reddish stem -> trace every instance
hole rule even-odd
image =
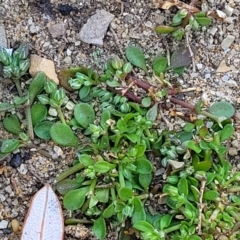
[[[171,97],[170,100],[170,102],[174,103],[186,108],[190,109],[191,111],[195,111],[195,107],[192,105],[188,103],[173,97]]]

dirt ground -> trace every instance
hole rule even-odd
[[[123,1],[117,0],[104,1],[100,0],[40,0],[36,1],[30,0],[0,0],[0,20],[5,27],[8,43],[8,47],[13,48],[17,42],[21,41],[29,43],[31,52],[54,61],[57,71],[70,66],[89,66],[98,71],[106,60],[115,55],[122,57],[125,49],[130,43],[142,48],[150,62],[158,53],[166,54],[167,49],[171,52],[179,47],[179,42],[174,41],[170,36],[161,36],[155,33],[154,26],[170,22],[176,10],[165,10],[155,8],[152,0],[127,0]],[[239,126],[240,114],[239,106],[240,102],[239,90],[240,70],[240,39],[239,35],[240,17],[240,0],[210,0],[206,1],[202,0],[198,4],[209,10],[221,10],[227,14],[227,21],[213,19],[210,27],[194,31],[190,35],[190,42],[197,50],[195,58],[196,71],[194,73],[192,65],[188,67],[182,77],[169,74],[170,82],[175,83],[185,89],[195,87],[194,92],[184,95],[184,99],[190,103],[196,103],[198,99],[202,99],[209,105],[215,101],[223,99],[231,102],[236,107],[235,121],[236,131],[233,142],[229,147],[229,156],[235,167],[240,168],[239,160],[240,138]],[[19,239],[20,232],[13,232],[10,225],[13,218],[22,224],[32,196],[46,183],[53,183],[56,175],[71,165],[74,154],[70,149],[60,148],[64,153],[57,157],[58,150],[53,143],[41,142],[35,139],[34,143],[38,148],[30,147],[30,156],[18,169],[10,166],[11,156],[0,162],[0,178],[0,221],[5,220],[8,224],[6,228],[0,228],[0,240]],[[114,17],[103,40],[103,46],[83,43],[79,38],[80,29],[95,12],[102,9],[112,13]],[[12,84],[1,79],[0,86],[0,101],[10,100],[15,90]],[[64,34],[58,37],[52,37],[48,27],[57,23],[63,23],[66,27]],[[182,120],[168,117],[168,112],[164,112],[166,116],[172,124],[173,129],[178,128]],[[119,239],[117,232],[109,227],[109,233],[107,239]],[[226,48],[224,40],[228,39],[229,35],[234,37],[234,41]],[[0,131],[0,139],[6,139],[8,135],[1,126]],[[66,234],[65,240],[76,239],[84,239],[74,237],[70,234]],[[39,148],[48,152],[49,158],[39,152]],[[23,149],[22,155],[28,155],[29,149]],[[156,180],[158,175],[163,169],[156,169]],[[144,73],[139,72],[139,76],[145,79]],[[0,122],[5,115],[0,112]],[[63,212],[66,217],[68,212]]]

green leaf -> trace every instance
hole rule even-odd
[[[184,127],[184,131],[189,132],[193,132],[191,131],[195,128],[195,124],[191,123],[186,123],[186,125]]]
[[[143,156],[146,150],[146,145],[142,144],[137,144],[135,147],[137,150],[136,158],[139,158]]]
[[[126,56],[129,61],[130,62],[134,65],[142,69],[146,72],[147,72],[147,69],[144,55],[142,51],[142,50],[137,47],[133,46],[129,46],[128,48],[127,46],[126,52]]]
[[[20,141],[16,139],[6,139],[8,140],[4,140],[2,143],[1,148],[1,153],[9,153],[17,149],[17,147],[18,149],[20,145]]]
[[[105,189],[96,189],[95,191],[95,195],[98,201],[103,203],[107,203],[109,200],[109,189],[107,188]]]
[[[221,138],[221,142],[222,142],[228,139],[233,136],[234,132],[234,127],[230,124],[226,124],[228,125],[225,125],[223,129],[222,128],[220,136]]]
[[[119,189],[118,194],[120,199],[124,201],[126,201],[132,198],[133,196],[133,194],[132,189],[125,187],[123,187]]]
[[[151,98],[150,97],[146,97],[144,98],[143,98],[141,102],[142,106],[147,108],[147,107],[151,106]]]
[[[159,26],[158,25],[155,29],[156,33],[161,34],[166,34],[171,33],[177,29],[174,27],[162,25]]]
[[[207,17],[204,17],[196,16],[196,18],[195,18],[198,23],[202,26],[209,26],[211,23],[211,19]]]
[[[219,101],[221,102],[217,102],[212,105],[208,110],[210,113],[218,117],[223,117],[230,118],[234,115],[235,111],[235,110],[231,103],[224,101]]]
[[[91,91],[91,86],[83,86],[79,91],[79,97],[81,101],[85,101],[85,100],[89,95]]]
[[[75,180],[71,179],[65,179],[63,180],[58,183],[57,182],[56,188],[58,192],[62,195],[64,195],[68,192],[75,189],[80,187],[81,186],[81,182],[74,179]],[[84,178],[83,179],[84,181]]]
[[[105,130],[108,128],[107,119],[108,121],[111,117],[111,114],[109,110],[104,110],[106,111],[103,111],[101,115],[100,122],[101,127]]]
[[[167,58],[162,56],[158,56],[154,58],[153,65],[153,69],[155,73],[155,74],[159,75],[161,73],[165,72],[167,68],[168,64]]]
[[[136,171],[139,173],[143,174],[147,174],[151,173],[153,168],[151,162],[148,160],[143,158],[139,158],[136,160],[136,164],[137,168]]]
[[[203,150],[196,144],[196,142],[192,140],[189,140],[184,142],[183,141],[183,145],[190,149],[191,149],[197,153],[199,153]]]
[[[18,135],[20,133],[21,129],[21,125],[19,120],[17,116],[15,115],[11,115],[9,116],[4,118],[3,123],[4,128],[9,132],[13,134]]]
[[[165,215],[162,217],[161,216],[160,223],[160,229],[163,230],[166,228],[168,228],[171,223],[173,216],[174,215],[167,214]]]
[[[183,74],[185,70],[185,66],[181,66],[183,67],[178,67],[173,69],[173,73],[180,75],[182,75]]]
[[[145,221],[140,221],[136,222],[133,226],[134,228],[143,232],[154,232],[154,227],[149,223]]]
[[[22,97],[17,96],[13,98],[15,99],[13,101],[15,105],[21,105],[25,103],[28,99],[28,95],[26,95]]]
[[[44,87],[45,81],[47,81],[47,78],[45,73],[43,72],[38,72],[36,76],[33,79],[30,84],[29,89],[28,87],[29,96],[30,106],[34,101],[35,97],[42,91]]]
[[[42,121],[46,118],[47,114],[47,110],[46,106],[40,103],[36,103],[38,104],[34,104],[31,108],[31,114],[33,126],[34,126],[38,123]]]
[[[200,193],[197,187],[196,187],[192,185],[190,187],[194,197],[194,199],[197,203],[199,201]]]
[[[212,190],[209,190],[205,191],[203,195],[203,199],[208,200],[214,200],[212,201],[217,200],[217,197],[218,199],[220,195],[218,191]]]
[[[95,119],[95,114],[94,110],[92,106],[86,103],[80,103],[76,105],[75,104],[74,112],[74,116],[76,120],[79,124],[85,128],[86,128],[90,125],[88,124],[93,124]]]
[[[103,135],[105,136],[102,136],[99,142],[99,148],[100,150],[105,149],[109,147],[109,137],[107,135]]]
[[[192,158],[192,164],[195,170],[198,171],[207,171],[211,168],[212,164],[212,161],[208,160],[204,161],[200,161],[199,157],[197,156],[199,155],[194,154]]]
[[[41,122],[35,125],[34,130],[35,134],[40,138],[46,140],[50,140],[51,138],[50,134],[50,130],[54,123],[49,121],[43,121],[45,122]]]
[[[139,137],[134,133],[127,133],[129,134],[124,134],[124,136],[126,136],[132,143],[136,143],[138,141]]]
[[[4,112],[13,108],[14,108],[14,104],[12,104],[5,102],[7,103],[0,103],[0,112]]]
[[[139,198],[138,197],[134,197],[133,201],[132,201],[134,208],[134,209],[132,217],[132,224],[134,224],[141,220],[146,220],[146,215],[143,204]]]
[[[152,180],[152,174],[150,173],[146,173],[148,174],[139,174],[139,177],[138,177],[140,185],[143,187],[146,192],[147,192],[147,191]]]
[[[95,162],[94,161],[90,155],[86,154],[81,154],[78,159],[80,163],[81,163],[86,167],[93,165],[94,165]]]
[[[89,190],[89,187],[83,187],[83,188],[72,190],[67,193],[64,197],[63,200],[63,204],[66,209],[71,210],[79,210],[77,209],[81,208],[85,201],[85,199]]]
[[[105,218],[109,218],[113,216],[114,212],[114,205],[112,202],[103,212],[102,216]]]
[[[99,239],[101,240],[105,239],[106,233],[106,225],[105,221],[103,217],[99,217],[98,219],[94,221],[93,228],[94,235]]]
[[[151,108],[150,108],[146,114],[147,121],[148,120],[150,120],[154,122],[156,119],[158,115],[158,104],[156,104]]]
[[[223,154],[226,153],[226,149],[227,150],[225,146],[223,145],[219,145],[213,142],[210,142],[209,145],[209,147],[215,151],[219,154]]]
[[[95,171],[99,173],[106,173],[113,169],[115,166],[115,165],[110,163],[106,161],[99,161],[95,163],[94,166],[93,165]]]
[[[78,138],[75,136],[72,130],[68,125],[61,123],[57,123],[53,125],[50,130],[50,135],[53,141],[56,143],[64,146],[77,147],[79,142]]]
[[[187,182],[186,178],[181,178],[177,185],[178,187],[179,194],[184,194],[185,197],[187,197],[189,192],[188,186],[188,182]]]

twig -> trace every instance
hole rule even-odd
[[[160,114],[162,119],[163,119],[167,126],[170,130],[172,129],[172,125],[166,118],[163,113],[161,108],[160,107],[159,112]]]
[[[122,55],[122,58],[127,61],[127,60],[125,56],[124,51],[123,51],[117,35],[112,27],[110,25],[110,30],[113,35],[114,38],[116,43],[121,55]]]
[[[192,105],[188,103],[173,97],[171,97],[170,100],[170,102],[174,103],[186,108],[190,109],[191,111],[195,111],[195,107]]]
[[[196,72],[196,67],[195,63],[194,54],[189,43],[189,38],[191,27],[192,26],[187,25],[185,28],[186,44],[189,50],[190,56],[192,60],[193,70],[193,72]]]
[[[147,13],[146,13],[139,23],[133,28],[133,32],[134,31],[137,29],[139,29],[139,28],[143,23],[149,16],[151,12],[151,9],[148,9]]]
[[[39,52],[44,55],[48,57],[49,59],[53,61],[53,58],[48,54],[34,47],[32,44],[28,43],[29,46],[38,52]]]
[[[201,235],[202,231],[202,212],[204,207],[203,203],[202,199],[203,201],[203,196],[206,183],[206,180],[205,179],[201,181],[200,193],[199,200],[199,215],[198,219],[199,217],[198,224],[198,234]]]

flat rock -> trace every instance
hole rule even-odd
[[[95,14],[88,19],[86,25],[85,23],[80,31],[79,36],[80,40],[86,43],[91,44],[103,45],[103,39],[110,23],[113,20],[114,16],[114,15],[104,10],[97,10]]]
[[[4,25],[0,25],[0,46],[6,48],[7,48],[7,40],[6,36],[5,29]]]
[[[0,221],[0,229],[4,229],[8,227],[9,222],[5,220],[1,220],[3,221]]]
[[[56,38],[60,36],[65,35],[66,31],[66,26],[62,21],[61,23],[53,24],[55,25],[50,25],[48,28],[49,33],[51,34],[53,38]]]
[[[227,72],[231,70],[231,68],[227,66],[225,60],[223,60],[220,64],[216,71],[218,73],[223,73]]]
[[[227,37],[222,41],[221,46],[223,50],[225,50],[229,48],[235,39],[236,38],[232,35],[227,35]]]
[[[48,78],[52,80],[58,84],[59,84],[59,80],[56,73],[54,63],[53,61],[37,56],[39,55],[32,54],[30,57],[30,67],[29,72],[32,77],[35,77],[37,73],[41,71],[45,73]]]

